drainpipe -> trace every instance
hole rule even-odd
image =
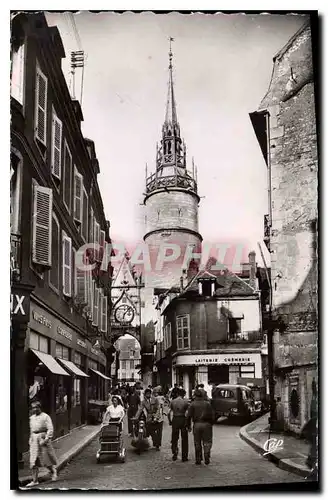
[[[267,278],[269,285],[269,323],[267,335],[268,349],[268,366],[269,388],[269,392],[270,402],[269,437],[270,439],[270,432],[272,431],[276,417],[275,387],[274,378],[274,363],[273,340],[274,330],[272,316],[272,285],[265,259],[259,241],[258,244],[265,269]]]

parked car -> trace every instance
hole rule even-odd
[[[262,405],[261,401],[256,401],[250,388],[246,386],[238,384],[220,384],[213,389],[212,396],[212,406],[215,414],[215,418],[217,419],[222,416],[231,417],[241,417],[250,420],[253,418],[262,414]]]

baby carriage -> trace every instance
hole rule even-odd
[[[117,419],[112,418],[110,421],[101,428],[99,440],[100,442],[100,449],[98,450],[96,455],[97,463],[100,463],[101,455],[113,456],[121,462],[125,462],[126,455],[126,451],[123,444],[122,429],[122,419],[116,418]]]

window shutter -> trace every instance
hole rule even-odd
[[[72,241],[63,231],[63,295],[70,297],[71,295],[72,283]]]
[[[82,217],[82,236],[87,243],[88,233],[88,197],[85,189],[83,185],[83,190]]]
[[[62,133],[62,123],[53,111],[52,124],[52,136],[51,141],[52,139],[51,164],[51,170],[53,175],[59,179],[61,179],[61,155]]]
[[[89,284],[88,279],[88,272],[80,269],[76,266],[75,265],[75,269],[76,291],[76,296],[80,302],[85,306],[88,302],[88,288]]]
[[[75,166],[74,173],[74,219],[79,222],[81,223],[82,219],[82,176],[77,170]]]
[[[88,272],[88,302],[90,315],[90,319],[93,320],[93,314],[94,296],[94,288],[92,276],[92,272],[90,269]]]
[[[99,289],[97,288],[95,282],[94,285],[94,294],[93,313],[93,319],[92,323],[94,326],[98,326],[99,306]]]
[[[93,240],[95,244],[99,244],[100,236],[100,227],[98,223],[94,217],[94,229]],[[99,258],[99,253],[95,246],[94,252],[94,256],[97,261]]]
[[[171,326],[171,323],[170,323],[167,325],[168,329],[168,342],[167,340],[168,345],[167,346],[168,348],[171,347],[172,343]]]
[[[71,207],[71,191],[72,163],[72,157],[65,141],[64,156],[64,187],[63,192],[64,198],[64,202],[70,213]]]
[[[75,264],[76,260],[76,251],[73,247],[72,249],[72,260],[71,267],[72,285],[71,296],[74,297],[75,297],[77,292],[77,288],[76,271],[75,273],[76,268]]]
[[[108,305],[107,298],[103,293],[102,297],[102,301],[101,320],[101,331],[107,333],[107,314],[108,310],[107,309]]]
[[[42,72],[39,67],[37,67],[36,74],[36,95],[35,97],[36,101],[35,116],[35,136],[42,144],[46,146],[46,134],[47,112],[47,78]]]
[[[52,189],[35,185],[34,190],[33,225],[32,259],[32,261],[37,264],[50,267],[51,265],[51,253],[52,231],[52,210],[53,200]]]
[[[100,246],[101,246],[99,258],[100,262],[103,258],[105,246],[105,231],[101,230],[100,231]]]

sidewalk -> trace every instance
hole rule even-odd
[[[58,439],[52,442],[57,457],[58,465],[58,471],[62,468],[96,437],[100,431],[100,425],[86,425],[72,430],[69,434]],[[29,483],[32,479],[31,472],[29,466],[29,453],[25,453],[23,456],[24,462],[24,468],[19,471],[19,485],[22,487]],[[39,482],[43,482],[51,477],[47,468],[40,468],[39,475]]]
[[[269,421],[268,423],[269,414],[265,414],[256,420],[245,426],[240,429],[240,437],[255,449],[259,453],[263,455],[266,451],[264,446],[268,439],[275,439],[277,444],[279,440],[282,447],[263,456],[274,463],[280,468],[301,476],[305,478],[311,479],[311,471],[306,464],[306,460],[308,455],[310,445],[305,441],[294,436],[289,435],[282,432],[273,432],[269,433]]]

